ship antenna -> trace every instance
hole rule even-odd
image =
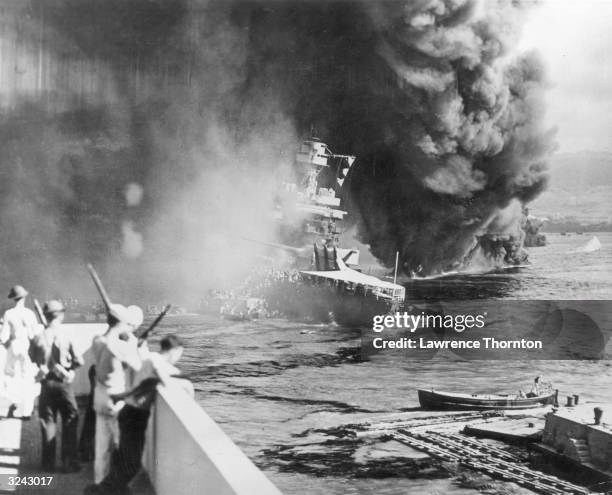
[[[310,133],[310,137],[312,138],[316,138],[316,128],[314,124],[311,124]]]
[[[396,251],[395,267],[394,276],[394,282],[393,280],[394,285],[396,284],[398,267],[399,255],[399,251]]]

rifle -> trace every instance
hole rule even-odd
[[[101,298],[108,314],[110,310],[111,302],[109,297],[99,277],[92,264],[87,264],[87,268],[98,291]]]
[[[34,297],[33,301],[36,313],[40,323],[45,327],[47,327],[48,323],[48,322],[40,305],[37,299],[35,298]]]
[[[138,336],[138,345],[142,344],[143,342],[147,340],[148,336],[157,326],[168,312],[172,306],[171,304],[167,304],[162,311],[150,325],[147,329]]]
[[[134,388],[130,390],[120,393],[114,394],[110,394],[111,400],[115,403],[121,400],[125,400],[127,397],[134,396],[136,400],[146,398],[146,395],[154,392],[157,386],[162,381],[156,377],[151,377],[147,378]]]

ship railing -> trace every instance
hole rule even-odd
[[[383,287],[373,285],[351,282],[347,282],[337,279],[330,279],[323,277],[319,277],[313,274],[303,274],[302,279],[313,285],[320,286],[327,286],[340,292],[357,297],[373,297],[378,300],[381,299],[392,301],[403,302],[405,298],[403,290]]]
[[[147,429],[145,450],[142,461],[143,466],[156,495],[221,495],[250,495],[256,493],[260,495],[282,495],[278,488],[267,478],[226,434],[220,427],[183,388],[174,383],[169,383],[167,387],[160,387],[154,405]],[[103,334],[107,328],[107,324],[65,324],[64,330],[80,354],[84,356],[85,364],[78,369],[73,384],[77,396],[87,396],[90,392],[88,371],[93,361],[93,353],[90,346],[94,336]]]
[[[171,494],[176,495],[208,494],[249,495],[255,493],[263,495],[282,495],[272,483],[246,456],[221,429],[217,423],[180,387],[170,385],[166,387],[159,387],[147,433],[146,450],[143,457],[143,464],[157,495]]]

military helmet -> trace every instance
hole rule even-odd
[[[56,315],[54,314],[65,312],[65,308],[62,302],[58,300],[50,300],[45,303],[43,309],[43,313],[46,315]]]
[[[10,290],[8,296],[9,299],[14,299],[16,300],[21,299],[27,296],[28,292],[23,286],[19,285],[14,285]]]

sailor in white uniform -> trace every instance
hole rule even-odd
[[[0,342],[7,349],[5,366],[3,371],[6,376],[8,391],[8,395],[12,398],[11,415],[18,417],[27,418],[31,417],[36,392],[34,379],[36,370],[28,354],[30,342],[38,331],[38,324],[34,312],[24,306],[28,292],[19,284],[10,289],[8,298],[14,300],[15,306],[4,313],[3,322],[0,332]]]

